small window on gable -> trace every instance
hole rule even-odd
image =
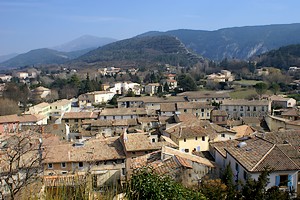
[[[53,169],[53,164],[52,163],[48,163],[48,169]]]
[[[225,134],[223,133],[222,132],[221,137],[225,138]]]

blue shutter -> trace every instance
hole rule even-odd
[[[280,182],[280,176],[276,176],[275,179],[275,185],[278,186],[279,186]]]
[[[291,187],[292,185],[292,175],[288,175],[288,187]]]
[[[200,151],[200,146],[197,146],[197,151]]]

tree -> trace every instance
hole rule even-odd
[[[242,194],[245,200],[260,199],[265,199],[266,193],[266,189],[265,189],[267,185],[269,180],[268,176],[269,176],[271,171],[267,166],[261,173],[258,178],[258,180],[253,179],[250,177],[248,177],[245,184],[242,188]]]
[[[127,182],[125,190],[126,195],[126,199],[130,200],[155,199],[180,199],[199,200],[206,198],[199,192],[186,188],[182,185],[176,182],[169,177],[155,174],[151,168],[141,168],[134,172],[129,181]]]
[[[276,95],[280,89],[280,85],[274,82],[273,82],[270,87],[270,88],[273,92],[274,95]]]
[[[236,195],[235,185],[233,181],[233,178],[234,176],[230,166],[231,164],[229,163],[226,167],[223,174],[222,175],[221,179],[223,183],[227,186],[227,192],[226,199],[231,200],[232,198],[233,200]]]
[[[258,83],[254,86],[257,93],[260,97],[260,99],[262,95],[265,94],[266,90],[267,92],[268,86],[267,84],[263,82],[260,82]]]
[[[9,197],[11,200],[16,199],[18,194],[27,186],[32,183],[36,182],[42,172],[42,162],[43,158],[42,149],[42,143],[41,139],[33,139],[37,136],[34,137],[32,132],[27,132],[12,136],[6,140],[6,144],[2,150],[1,165],[0,181],[1,185],[0,192],[2,199],[6,199]],[[5,190],[6,187],[8,191]]]
[[[203,179],[202,182],[200,189],[201,193],[206,197],[211,200],[221,200],[230,199],[228,198],[227,197],[227,191],[228,189],[226,185],[219,179],[214,179],[216,180],[210,179]]]
[[[194,80],[190,75],[186,74],[182,74],[178,76],[178,82],[179,88],[180,86],[183,90],[184,91],[195,91],[197,90],[197,86]]]
[[[169,92],[169,86],[167,82],[165,82],[164,86],[163,90],[164,88],[164,92]]]
[[[3,105],[1,106],[0,107],[0,116],[7,115],[16,114],[20,112],[18,104],[19,103],[11,99],[5,98],[0,98],[0,105]],[[4,105],[6,106],[3,106]]]

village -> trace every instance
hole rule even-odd
[[[25,106],[19,101],[19,106],[25,109],[20,113],[0,116],[0,144],[2,160],[1,167],[1,177],[14,170],[9,167],[15,160],[11,159],[10,151],[13,145],[22,144],[19,140],[28,140],[22,148],[31,149],[19,157],[19,166],[15,166],[18,172],[13,174],[7,182],[2,182],[1,195],[7,195],[13,192],[9,184],[19,175],[28,173],[28,168],[42,167],[37,173],[42,179],[43,186],[39,193],[48,188],[77,185],[76,177],[91,177],[93,190],[100,191],[115,184],[122,186],[138,168],[151,167],[156,173],[169,176],[187,187],[195,187],[200,185],[203,179],[217,179],[229,164],[236,180],[245,182],[248,176],[256,179],[267,166],[273,169],[269,176],[267,189],[276,186],[294,196],[300,195],[299,173],[300,167],[299,155],[300,127],[300,113],[296,99],[276,91],[268,93],[259,87],[259,81],[249,86],[249,82],[235,81],[235,74],[228,70],[217,71],[204,76],[205,85],[197,84],[198,90],[185,89],[179,81],[179,72],[166,65],[166,70],[157,82],[152,79],[147,84],[130,81],[118,81],[102,82],[99,87],[76,96],[66,96],[71,98],[53,98],[53,90],[42,86],[37,86],[30,91],[33,102]],[[1,90],[4,96],[6,85],[16,78],[22,83],[30,85],[33,81],[37,81],[38,72],[33,71],[19,71],[14,74],[1,74]],[[130,74],[140,77],[138,68],[123,69],[114,67],[106,67],[96,70],[100,77],[116,77]],[[236,87],[245,92],[256,91],[256,96],[253,95],[247,98],[240,96],[232,98]],[[267,76],[274,69],[262,68],[255,71],[256,77]],[[68,74],[77,74],[76,69],[68,71]],[[292,87],[298,87],[298,82],[294,79]],[[64,96],[72,89],[61,92]],[[294,67],[290,71],[299,69]]]

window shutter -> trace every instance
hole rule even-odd
[[[291,187],[292,185],[292,175],[288,175],[288,187]]]
[[[279,186],[280,182],[280,176],[276,176],[275,179],[275,185],[278,186]]]

